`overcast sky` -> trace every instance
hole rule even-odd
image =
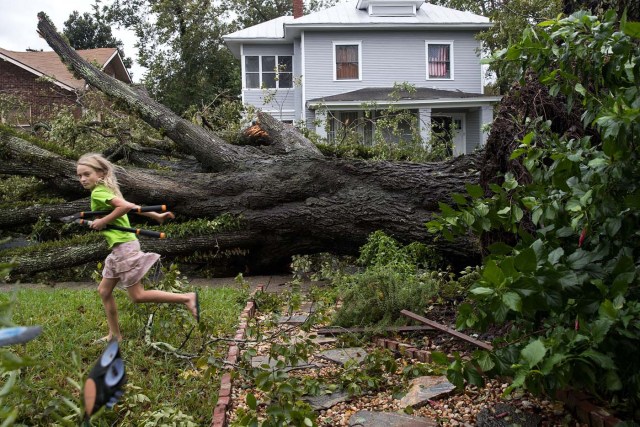
[[[28,48],[48,51],[52,50],[44,40],[37,35],[37,14],[43,10],[51,19],[59,31],[63,29],[64,23],[75,9],[81,14],[85,12],[91,13],[94,0],[0,0],[0,48],[15,51],[24,51]],[[133,80],[137,82],[143,77],[144,70],[135,63],[136,51],[134,47],[135,37],[132,33],[126,31],[113,28],[112,31],[115,37],[123,42],[126,56],[133,59],[134,63],[130,71],[133,75]]]

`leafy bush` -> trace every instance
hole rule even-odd
[[[420,310],[437,294],[438,279],[426,271],[417,269],[429,263],[429,259],[426,255],[431,252],[423,245],[413,244],[402,246],[394,239],[377,230],[370,236],[367,243],[362,247],[358,263],[365,267],[364,271],[351,275],[341,276],[337,281],[341,296],[342,304],[336,313],[334,323],[345,327],[369,325],[381,326],[391,324],[399,320],[401,309]]]
[[[475,361],[484,371],[515,376],[511,388],[524,387],[534,391],[550,393],[567,385],[587,389],[640,419],[640,360],[637,356],[640,345],[639,263],[640,171],[638,140],[640,132],[640,24],[617,20],[615,13],[607,13],[602,20],[582,12],[566,18],[542,23],[537,28],[525,30],[522,41],[497,54],[495,60],[519,70],[522,77],[532,69],[558,102],[566,101],[568,109],[578,102],[583,113],[581,119],[587,135],[579,138],[554,133],[549,123],[530,116],[530,131],[510,158],[520,160],[531,176],[531,183],[521,183],[512,175],[506,173],[502,185],[490,184],[491,197],[484,198],[480,187],[468,186],[466,195],[456,195],[457,209],[442,204],[442,217],[428,224],[429,228],[449,236],[471,229],[478,234],[491,230],[507,230],[521,236],[516,245],[494,244],[484,262],[480,278],[471,288],[472,302],[460,308],[458,327],[484,327],[509,321],[512,328],[502,347],[492,355],[482,354]],[[459,361],[456,368],[466,372],[468,381],[474,381],[473,369]]]

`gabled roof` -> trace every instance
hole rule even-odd
[[[59,57],[54,51],[19,52],[11,51],[0,48],[0,59],[8,61],[29,72],[38,76],[46,76],[52,79],[55,84],[65,89],[70,90],[82,89],[85,85],[84,79],[76,79]],[[132,81],[128,73],[116,48],[98,48],[96,49],[78,50],[77,53],[83,58],[90,62],[96,62],[103,71],[111,63],[114,67],[116,78],[130,84]]]
[[[462,103],[467,104],[482,104],[496,102],[500,100],[500,96],[493,96],[476,93],[471,93],[454,90],[447,90],[428,88],[416,88],[415,91],[399,91],[391,87],[383,88],[375,87],[377,88],[364,88],[339,94],[313,99],[308,101],[309,108],[313,108],[321,106],[330,107],[358,107],[365,103],[376,103],[381,106],[385,106],[391,104],[406,106],[420,104],[458,104]]]
[[[488,18],[468,12],[453,9],[426,3],[417,8],[415,16],[371,16],[367,10],[358,8],[362,0],[351,0],[320,11],[311,13],[295,19],[291,16],[281,17],[225,35],[223,38],[230,49],[236,56],[240,55],[240,43],[247,41],[254,43],[271,43],[279,41],[290,42],[299,35],[302,30],[310,29],[323,30],[340,30],[351,28],[360,30],[369,29],[463,29],[481,30],[488,28],[492,25]]]

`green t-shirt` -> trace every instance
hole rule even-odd
[[[91,197],[91,211],[104,210],[113,210],[113,206],[108,202],[116,197],[114,193],[103,184],[99,184],[92,190]],[[101,230],[101,232],[106,238],[109,248],[112,248],[115,244],[129,242],[137,239],[135,233],[120,231],[121,230],[106,229]],[[130,227],[130,223],[127,215],[126,214],[110,222],[110,224],[126,227]]]

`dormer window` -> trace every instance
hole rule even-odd
[[[369,4],[369,15],[372,16],[389,17],[412,16],[416,16],[416,9],[415,5],[411,4],[392,4],[394,5],[386,4]]]
[[[358,0],[356,7],[361,10],[367,10],[370,16],[381,17],[415,17],[417,12],[424,3],[424,0]]]

